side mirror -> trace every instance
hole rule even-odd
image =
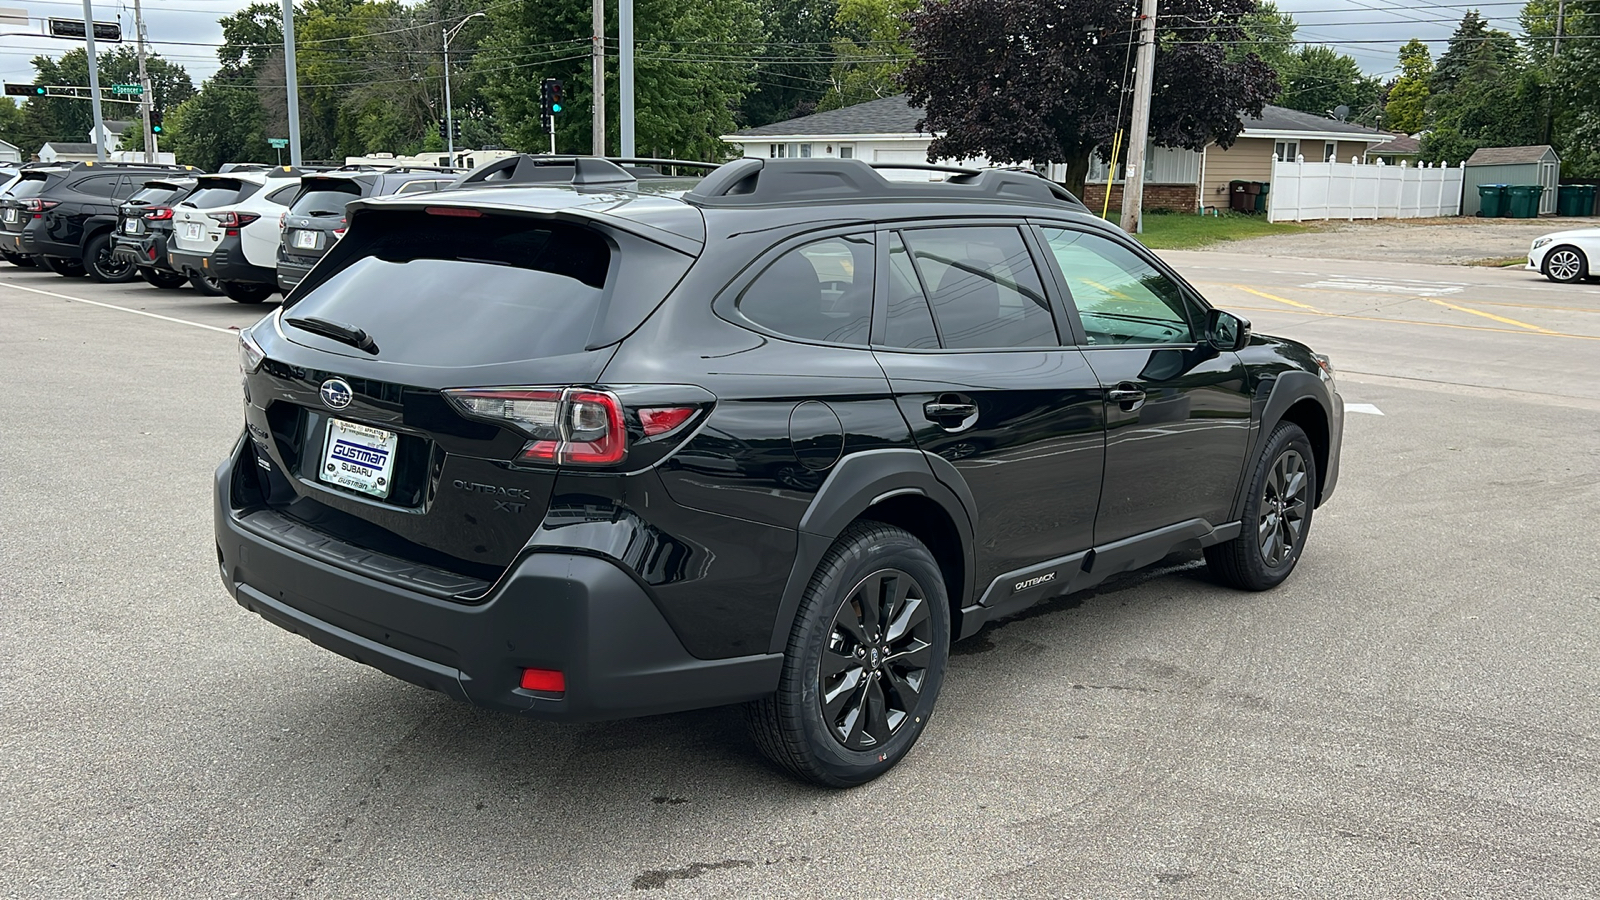
[[[1251,333],[1251,325],[1249,320],[1218,309],[1212,309],[1208,312],[1206,326],[1206,341],[1220,351],[1239,351],[1249,344]]]

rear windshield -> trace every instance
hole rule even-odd
[[[142,189],[129,198],[129,203],[147,205],[161,205],[169,203],[182,194],[183,191],[170,188],[160,188],[148,187]]]
[[[583,350],[600,307],[610,265],[611,247],[602,235],[578,225],[502,217],[451,218],[416,213],[393,216],[375,232],[351,233],[360,246],[341,244],[337,251],[357,254],[296,299],[290,317],[315,316],[365,329],[380,347],[379,358],[420,365],[451,366],[507,362],[573,353]],[[297,341],[321,345],[323,340],[289,328]]]
[[[48,182],[48,178],[33,178],[25,177],[14,186],[8,196],[15,198],[29,198],[38,196],[44,188]]]
[[[290,209],[290,214],[306,216],[343,216],[345,212],[345,205],[350,201],[361,197],[360,189],[353,181],[337,187],[324,182],[315,186],[311,186],[295,200]]]
[[[202,209],[216,208],[234,202],[241,197],[241,189],[237,186],[222,186],[209,185],[196,188],[183,202],[188,205]]]

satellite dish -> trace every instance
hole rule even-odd
[[[1334,118],[1342,122],[1346,120],[1350,113],[1350,106],[1341,104],[1335,107],[1333,114]]]

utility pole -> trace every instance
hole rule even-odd
[[[606,147],[604,89],[604,42],[605,38],[604,15],[605,0],[593,0],[593,27],[592,64],[593,90],[592,155],[599,157],[605,156]]]
[[[444,96],[446,116],[446,131],[447,153],[451,165],[455,166],[454,141],[455,131],[454,126],[450,82],[449,42],[472,18],[486,17],[486,13],[480,11],[469,15],[454,27],[443,31],[444,61]]]
[[[140,107],[143,127],[144,162],[155,163],[158,159],[151,124],[151,113],[153,106],[152,88],[146,69],[146,56],[145,35],[142,21],[141,0],[134,0],[135,25],[137,44],[138,75],[142,91]]]
[[[1561,41],[1564,35],[1564,22],[1565,0],[1559,0],[1558,7],[1558,11],[1555,34],[1553,45],[1553,56],[1558,57],[1560,48]]]
[[[1129,141],[1126,156],[1124,189],[1120,227],[1129,234],[1142,233],[1142,198],[1144,179],[1145,148],[1148,138],[1155,49],[1155,27],[1157,12],[1157,0],[1141,0],[1140,36],[1135,65],[1135,92]]]
[[[298,92],[293,13],[293,0],[282,0],[288,123],[291,160],[291,166],[298,167],[302,166]]]
[[[102,112],[95,43],[94,38],[94,23],[90,0],[82,0],[85,29],[86,53],[91,95],[96,157],[98,161],[105,162],[107,157],[104,122]]]
[[[625,158],[635,157],[634,34],[634,15],[633,0],[619,0],[619,89],[620,155]]]

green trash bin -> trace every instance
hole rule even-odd
[[[1600,215],[1600,208],[1596,204],[1597,185],[1580,185],[1581,195],[1580,207],[1577,215],[1584,216]]]
[[[1513,218],[1532,218],[1537,217],[1540,197],[1543,189],[1541,185],[1512,185],[1507,188],[1508,200],[1507,204],[1509,216]]]
[[[1508,185],[1504,184],[1479,184],[1478,188],[1480,199],[1480,210],[1479,215],[1483,217],[1502,217],[1507,215],[1506,192]]]
[[[1258,190],[1255,196],[1255,201],[1254,210],[1259,213],[1265,213],[1267,210],[1267,196],[1270,190],[1270,183],[1262,182],[1254,182]]]
[[[1556,208],[1557,214],[1561,216],[1577,216],[1586,215],[1592,204],[1586,196],[1583,185],[1559,185]]]

